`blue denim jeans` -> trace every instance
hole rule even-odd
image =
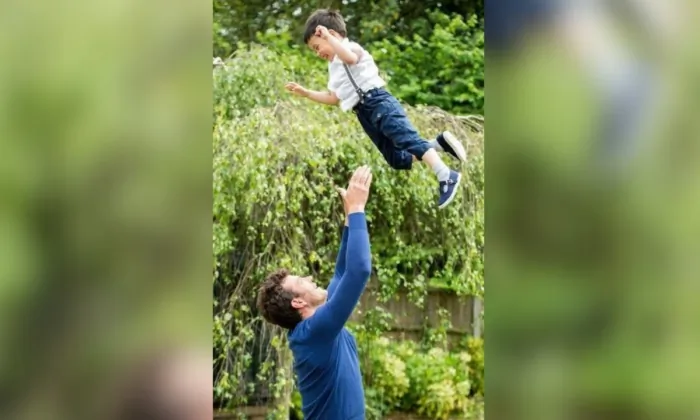
[[[430,147],[428,142],[421,137],[409,120],[403,108],[396,98],[384,89],[380,88],[367,91],[363,103],[358,104],[353,110],[364,130],[393,169],[407,170],[412,168],[413,155],[420,161]]]

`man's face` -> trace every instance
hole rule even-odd
[[[293,293],[296,297],[292,302],[292,306],[298,309],[306,307],[317,307],[326,302],[327,296],[327,291],[314,283],[312,276],[304,277],[289,275],[284,280],[282,284],[283,288]]]
[[[309,40],[307,44],[316,54],[319,57],[327,61],[331,61],[334,57],[335,53],[329,42],[319,37],[314,35]]]

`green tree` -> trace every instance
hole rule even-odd
[[[465,18],[474,15],[483,19],[483,0],[412,1],[406,0],[380,0],[373,2],[332,0],[328,1],[294,0],[286,2],[271,2],[260,0],[213,0],[214,22],[214,54],[221,56],[227,56],[233,52],[241,42],[245,45],[256,40],[257,33],[269,31],[290,30],[295,41],[299,43],[304,23],[308,15],[318,8],[328,7],[340,10],[348,24],[349,36],[363,43],[367,43],[399,35],[408,37],[417,27],[412,23],[423,18],[426,10],[437,10],[450,15],[455,14]],[[422,36],[427,37],[428,33],[423,32]]]
[[[411,104],[429,104],[458,113],[482,113],[484,102],[484,41],[483,22],[473,16],[466,21],[459,15],[450,15],[435,11],[428,14],[427,18],[414,21],[413,26],[416,30],[411,38],[398,35],[372,43],[371,49],[377,61],[390,79],[391,91],[398,97]],[[418,34],[428,32],[429,36],[425,37]]]

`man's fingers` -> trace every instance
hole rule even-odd
[[[358,182],[361,176],[364,166],[359,166],[354,172],[351,178],[351,183],[354,182]]]
[[[364,184],[364,180],[366,176],[366,167],[364,166],[362,166],[358,172],[358,176],[356,180],[356,181],[359,185],[363,185]]]
[[[350,186],[365,187],[371,183],[371,170],[368,165],[364,165],[357,168],[354,173],[350,181]]]
[[[366,185],[368,177],[370,176],[370,170],[369,166],[364,165],[362,168],[359,181],[361,185]]]

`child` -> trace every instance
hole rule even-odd
[[[329,62],[329,72],[328,93],[309,90],[295,83],[287,83],[286,89],[295,94],[323,104],[335,105],[339,103],[343,111],[353,110],[365,131],[390,165],[395,169],[404,170],[411,169],[413,161],[423,161],[431,167],[439,181],[438,208],[444,208],[454,199],[462,175],[447,167],[436,151],[443,151],[463,162],[467,160],[465,149],[450,132],[445,131],[430,143],[421,138],[409,120],[399,101],[383,88],[385,84],[371,55],[359,45],[348,39],[344,20],[338,11],[322,9],[313,13],[306,22],[304,41],[319,57]]]

